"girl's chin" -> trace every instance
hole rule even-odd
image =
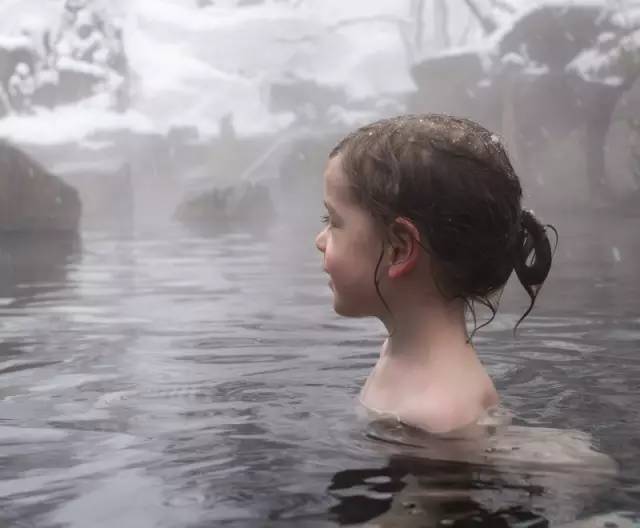
[[[338,315],[346,317],[365,317],[369,316],[368,310],[364,310],[360,307],[350,305],[339,298],[334,291],[334,299],[333,306],[334,310]]]
[[[328,284],[333,294],[333,307],[335,312],[339,315],[347,317],[364,317],[374,315],[370,313],[370,307],[362,302],[344,295],[341,295],[337,290],[332,280],[328,280]]]

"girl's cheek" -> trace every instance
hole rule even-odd
[[[335,266],[335,255],[334,246],[329,239],[327,242],[327,244],[324,255],[324,264],[325,268],[328,273],[333,273]]]
[[[323,256],[324,265],[327,271],[328,271],[333,259],[332,258],[332,250],[331,245],[327,242]]]

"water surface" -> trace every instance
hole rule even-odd
[[[618,477],[591,485],[580,471],[568,468],[533,470],[429,459],[423,452],[379,440],[356,410],[355,397],[377,355],[384,333],[374,320],[339,318],[332,312],[327,280],[313,246],[312,229],[280,226],[261,234],[238,233],[207,237],[192,235],[176,226],[124,236],[86,231],[79,241],[3,239],[0,264],[0,517],[7,525],[48,527],[167,526],[334,526],[369,522],[368,526],[538,526],[605,512],[640,510],[640,349],[639,218],[567,214],[551,216],[562,234],[555,267],[536,308],[514,339],[511,328],[526,306],[526,296],[514,283],[506,290],[500,318],[477,335],[477,346],[518,426],[577,430],[592,436],[593,446],[612,457],[620,466]]]

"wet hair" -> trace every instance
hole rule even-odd
[[[552,259],[552,250],[546,230],[532,212],[521,209],[522,187],[499,137],[471,120],[438,114],[400,116],[378,121],[356,130],[340,141],[329,156],[339,156],[354,199],[386,227],[400,216],[413,222],[421,236],[420,244],[433,258],[434,282],[446,297],[463,299],[473,316],[474,332],[494,319],[503,287],[514,270],[530,299],[530,305],[516,324],[513,332],[532,309],[539,290],[548,275]],[[479,328],[476,323],[475,302],[484,305],[491,311],[491,318]],[[378,287],[378,270],[382,257],[381,252],[374,279],[378,294],[389,311]]]

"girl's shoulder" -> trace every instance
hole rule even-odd
[[[402,411],[402,415],[406,423],[434,434],[457,434],[461,432],[475,429],[477,425],[497,417],[499,398],[491,381],[487,375],[485,380],[476,380],[454,390],[446,383],[441,386],[436,385],[425,388],[424,392],[416,395],[409,400]]]
[[[585,432],[572,429],[559,429],[527,425],[513,425],[513,413],[500,405],[490,408],[475,422],[445,433],[430,432],[424,427],[418,427],[397,414],[384,411],[380,412],[360,404],[359,415],[367,420],[367,436],[404,447],[419,448],[420,452],[429,458],[462,462],[526,467],[544,469],[565,470],[569,468],[590,474],[598,478],[610,478],[618,472],[618,466],[612,458],[598,449],[591,435]]]
[[[406,405],[393,409],[384,409],[376,407],[359,397],[358,401],[361,414],[371,420],[385,420],[393,422],[433,435],[437,435],[441,437],[459,437],[476,436],[479,431],[483,431],[488,427],[497,427],[507,425],[511,422],[511,415],[497,404],[484,408],[480,401],[474,401],[452,400],[449,395],[439,396],[435,393],[417,399]]]

